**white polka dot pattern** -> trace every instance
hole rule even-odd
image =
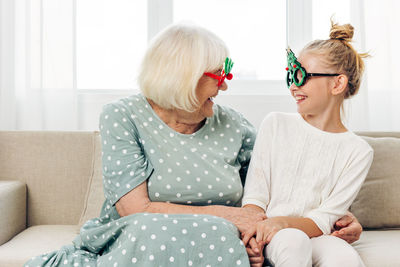
[[[74,246],[70,245],[59,251],[46,254],[46,260],[42,257],[35,257],[25,266],[42,266],[58,257],[62,258],[61,262],[67,266],[249,266],[248,256],[235,226],[222,218],[206,215],[170,214],[136,214],[120,218],[115,209],[115,204],[121,197],[140,184],[147,180],[149,198],[153,201],[202,205],[237,205],[242,195],[242,180],[246,173],[255,137],[255,130],[240,114],[231,109],[214,105],[214,116],[207,119],[203,127],[193,134],[188,135],[177,133],[160,120],[142,95],[137,95],[106,105],[100,117],[100,131],[102,143],[103,180],[106,198],[101,217],[89,221],[84,225]],[[96,254],[101,251],[103,256]]]

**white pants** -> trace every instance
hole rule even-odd
[[[365,267],[360,257],[354,248],[345,241],[339,238],[327,235],[323,235],[315,238],[309,238],[303,231],[292,228],[286,228],[275,234],[271,241],[266,247],[264,252],[269,261],[276,267],[282,267],[305,266],[309,267],[313,266],[330,267],[344,266],[353,267]]]

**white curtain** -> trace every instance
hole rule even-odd
[[[75,23],[76,13],[75,0],[0,0],[0,130],[97,130],[97,118],[101,105],[126,93],[117,92],[109,97],[95,91],[91,92],[78,90],[76,84],[76,27]],[[400,131],[400,86],[398,80],[400,73],[400,53],[397,48],[400,40],[400,18],[397,13],[400,8],[400,2],[395,0],[374,1],[353,0],[357,3],[351,11],[358,20],[355,25],[364,49],[373,56],[367,60],[367,71],[364,77],[364,83],[359,95],[349,102],[350,108],[347,113],[350,129],[355,130],[388,131]],[[266,96],[270,100],[277,99],[276,107],[287,110],[287,100],[281,101],[282,97]],[[252,105],[239,108],[244,113],[251,114]],[[248,96],[241,96],[242,101]]]
[[[1,79],[0,98],[0,130],[79,130],[76,87],[74,81],[74,62],[73,1],[63,1],[59,0],[49,1],[33,0],[29,1],[21,0],[1,0],[1,52],[0,56],[1,64],[0,75]],[[43,12],[44,3],[47,11],[51,8],[52,12]]]
[[[368,69],[365,77],[368,85],[368,99],[369,127],[371,130],[394,131],[400,131],[400,51],[399,47],[400,41],[400,18],[399,14],[400,8],[400,1],[392,0],[376,1],[370,0],[364,2],[364,19],[365,27],[363,33],[365,36],[365,45],[371,56],[367,61]]]

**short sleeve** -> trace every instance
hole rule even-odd
[[[102,144],[102,159],[103,181],[105,197],[114,205],[120,198],[149,178],[153,171],[152,163],[146,158],[142,144],[143,140],[140,137],[131,115],[126,107],[119,103],[104,105],[100,118],[100,132]]]
[[[319,207],[310,211],[304,216],[313,220],[324,234],[330,234],[333,226],[336,221],[345,215],[350,206],[356,197],[366,177],[373,160],[373,151],[370,147],[367,151],[362,153],[358,153],[357,156],[350,160],[348,166],[343,171],[330,195],[324,200],[322,202]]]
[[[240,121],[241,119],[240,125],[242,132],[242,145],[240,150],[238,154],[238,159],[241,166],[240,173],[241,180],[243,185],[244,185],[246,176],[247,174],[248,168],[252,154],[253,149],[255,140],[256,138],[256,131],[253,125],[246,119],[240,113]]]
[[[249,204],[255,205],[265,210],[269,202],[270,186],[270,161],[271,145],[273,137],[273,129],[271,116],[267,116],[263,121],[256,139],[254,149],[249,168],[244,189],[244,194],[242,202],[242,206]]]

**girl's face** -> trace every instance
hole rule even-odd
[[[300,87],[297,86],[293,83],[290,87],[291,94],[296,100],[298,112],[303,115],[318,115],[323,113],[331,103],[332,99],[331,90],[335,83],[334,78],[336,77],[317,76],[309,77],[304,85]],[[302,53],[298,58],[298,60],[308,73],[334,73],[334,71],[327,69],[324,65],[321,56],[308,53]]]
[[[227,90],[228,87],[225,81],[218,87],[218,80],[212,78],[205,75],[203,75],[200,79],[197,86],[196,91],[196,95],[199,102],[198,115],[205,117],[209,117],[213,116],[213,104],[214,106],[213,98],[218,95],[219,90]],[[218,75],[221,75],[222,68],[211,73]]]

